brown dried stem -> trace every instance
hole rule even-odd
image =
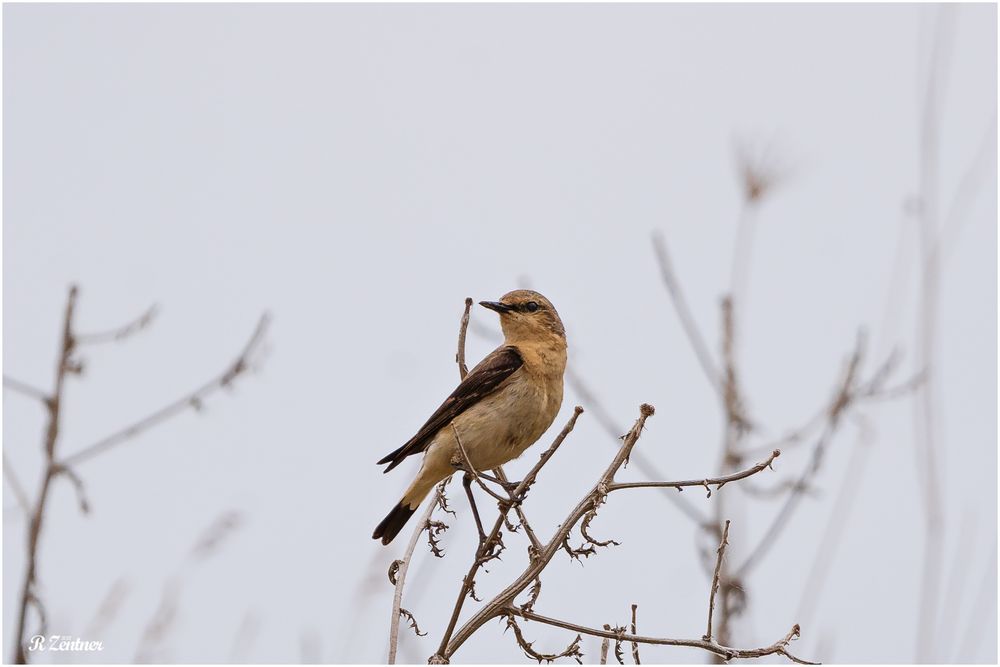
[[[631,604],[631,620],[630,631],[633,636],[637,635],[637,604]],[[639,643],[634,641],[631,643],[633,662],[637,665],[641,664],[639,652]]]
[[[712,625],[715,606],[715,598],[719,588],[720,582],[720,577],[725,550],[728,543],[728,537],[730,525],[730,521],[726,519],[721,540],[717,552],[717,557],[716,564],[710,589],[710,601],[708,613],[707,628],[703,639],[707,641],[711,641],[713,636]]]
[[[702,639],[684,639],[662,638],[620,633],[606,629],[602,630],[543,616],[534,612],[526,612],[514,607],[508,607],[505,612],[530,620],[562,628],[579,633],[611,640],[653,645],[697,648],[714,654],[725,660],[761,658],[770,655],[781,655],[796,663],[810,665],[821,664],[800,659],[787,650],[791,641],[799,637],[800,629],[797,624],[781,639],[766,647],[751,649],[737,649]]]
[[[438,651],[431,659],[432,663],[447,662],[468,638],[490,619],[510,613],[523,617],[569,628],[571,624],[542,617],[514,606],[513,600],[536,580],[557,552],[564,547],[570,531],[583,519],[594,510],[596,504],[612,491],[628,488],[640,488],[652,485],[679,488],[686,486],[703,486],[707,483],[720,485],[750,476],[766,468],[780,452],[773,452],[770,459],[748,470],[721,478],[670,482],[638,483],[614,483],[614,476],[631,454],[647,419],[653,414],[653,406],[643,405],[638,419],[625,438],[623,444],[609,466],[592,489],[577,505],[560,525],[551,539],[533,557],[526,568],[515,580],[489,601],[458,630],[454,631],[462,604],[467,594],[467,585],[474,575],[479,565],[479,561],[474,562],[469,574],[463,581],[463,587]],[[781,654],[798,661],[785,650],[793,632],[786,639],[764,649],[738,650],[705,640],[660,640],[635,636],[634,642],[653,643],[694,646],[728,658]],[[617,632],[597,632],[596,636],[611,638],[619,642],[634,640],[630,636]],[[497,522],[494,532],[498,532],[502,522],[502,516]],[[591,629],[580,626],[571,627],[581,627],[581,631],[592,634]]]
[[[388,664],[395,664],[398,647],[400,620],[402,613],[402,595],[407,573],[417,544],[424,530],[428,528],[428,524],[434,511],[439,505],[435,502],[429,502],[420,518],[401,559],[394,561],[394,568],[390,570],[390,581],[394,583],[395,590],[393,600],[389,642]]]
[[[772,451],[767,459],[741,471],[727,475],[717,477],[676,481],[648,482],[637,482],[615,483],[608,485],[607,489],[609,493],[615,491],[633,488],[678,488],[698,486],[703,487],[714,485],[717,490],[728,483],[744,479],[756,474],[770,467],[775,459],[781,455],[781,451],[776,449]]]
[[[62,397],[67,375],[72,370],[71,357],[75,349],[72,325],[78,292],[75,285],[70,287],[64,314],[61,338],[53,393],[45,402],[50,415],[43,444],[45,467],[39,493],[29,517],[26,568],[20,598],[16,636],[16,643],[13,662],[23,664],[28,661],[25,649],[27,614],[29,605],[34,604],[41,614],[42,608],[35,594],[35,586],[37,575],[38,544],[52,481],[56,475],[54,464],[55,449],[59,433]]]
[[[550,663],[562,657],[571,657],[575,659],[577,663],[582,664],[582,660],[583,654],[580,649],[580,644],[583,638],[579,634],[568,647],[558,654],[545,654],[537,652],[533,648],[533,643],[526,640],[520,628],[516,622],[514,614],[507,614],[507,628],[512,629],[516,640],[519,646],[524,652],[527,657],[537,660],[539,664],[543,661]]]
[[[470,318],[470,312],[473,304],[473,300],[470,296],[465,299],[464,313],[461,320],[459,336],[457,345],[456,360],[459,368],[460,378],[463,381],[468,373],[468,370],[465,359],[465,351],[467,331]]]

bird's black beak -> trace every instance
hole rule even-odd
[[[514,309],[512,307],[501,302],[481,301],[480,304],[482,306],[489,309],[502,314],[509,312]]]

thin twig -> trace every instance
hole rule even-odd
[[[863,421],[862,427],[850,458],[830,516],[822,537],[816,548],[816,553],[800,598],[799,610],[797,618],[800,623],[809,624],[821,596],[823,585],[827,578],[830,567],[835,560],[836,553],[843,541],[842,536],[847,525],[855,501],[859,496],[858,492],[863,480],[861,473],[871,445],[871,436]]]
[[[8,483],[19,506],[25,515],[29,515],[30,511],[30,502],[24,488],[13,469],[12,465],[4,451],[2,458],[3,468],[3,474]]]
[[[624,430],[611,416],[600,400],[583,379],[571,367],[567,367],[565,376],[568,383],[581,399],[584,404],[593,412],[599,423],[610,438],[609,442],[617,446]],[[664,493],[664,497],[694,523],[699,526],[705,525],[707,519],[702,512],[678,494]],[[632,458],[630,462],[648,478],[653,479],[663,479],[667,477],[653,461],[642,452],[633,452]]]
[[[617,633],[613,630],[601,630],[541,615],[534,612],[526,612],[514,607],[508,607],[505,612],[530,620],[566,629],[577,633],[619,641],[634,642],[644,644],[695,648],[707,651],[728,660],[761,658],[770,655],[781,655],[796,663],[812,665],[821,664],[800,659],[789,652],[788,647],[791,641],[799,637],[800,629],[796,624],[783,638],[767,647],[751,649],[737,649],[702,639],[683,639],[663,638]]]
[[[710,589],[710,601],[708,613],[707,628],[703,639],[707,641],[711,641],[713,636],[712,627],[713,616],[715,607],[715,598],[719,588],[722,565],[726,547],[728,544],[728,537],[730,525],[730,521],[726,519],[721,541],[717,550],[717,557],[716,564]]]
[[[470,312],[473,304],[473,300],[470,296],[465,299],[465,306],[463,315],[461,320],[459,336],[457,346],[456,361],[458,365],[460,374],[460,379],[464,380],[468,373],[468,370],[465,359],[465,348],[466,338],[470,317]]]
[[[710,478],[683,480],[679,481],[614,483],[607,486],[608,492],[634,488],[664,488],[703,487],[715,485],[717,489],[730,482],[741,480],[756,474],[770,467],[774,460],[781,455],[781,451],[776,449],[772,451],[768,458],[744,470],[728,475]]]
[[[44,391],[26,383],[6,375],[3,375],[3,387],[11,390],[24,396],[35,399],[47,405],[50,398]]]
[[[395,664],[398,646],[399,632],[401,613],[402,595],[407,573],[410,565],[415,548],[433,513],[437,506],[436,502],[429,502],[420,518],[401,559],[393,562],[400,564],[394,570],[390,570],[391,574],[390,580],[395,579],[389,642],[388,664]]]
[[[716,392],[721,391],[720,374],[716,368],[707,344],[696,324],[678,280],[668,253],[666,242],[662,234],[658,231],[653,233],[652,238],[655,253],[660,269],[662,279],[669,293],[677,315],[706,377]]]
[[[637,635],[637,604],[631,604],[631,622],[630,629],[632,635]],[[636,641],[631,642],[632,655],[634,664],[639,665],[641,664],[639,652],[639,645]]]
[[[149,308],[133,321],[117,328],[101,332],[89,334],[77,334],[76,339],[78,344],[97,344],[120,341],[146,328],[151,324],[158,312],[158,304],[152,304]]]
[[[199,410],[208,396],[222,389],[231,386],[232,382],[250,368],[250,357],[262,341],[271,318],[265,313],[259,320],[252,335],[235,361],[220,374],[193,391],[129,425],[91,444],[64,458],[60,463],[65,466],[75,466],[133,438],[142,433],[190,409]]]
[[[527,519],[523,508],[520,502],[513,506],[519,521],[531,543],[532,547],[537,550],[541,549],[542,545]],[[500,481],[507,484],[509,481],[502,467],[496,467],[493,471]]]
[[[888,373],[879,368],[871,380],[864,382],[859,379],[866,346],[866,336],[859,333],[854,351],[844,366],[841,381],[838,385],[829,404],[825,425],[816,440],[807,465],[795,480],[782,506],[771,522],[765,533],[738,568],[738,578],[745,576],[777,542],[777,537],[789,524],[789,518],[799,505],[805,494],[811,487],[810,482],[820,471],[828,445],[843,423],[843,418],[854,403],[860,387],[864,387],[865,393],[877,392],[888,378]],[[883,368],[890,366],[888,360]]]
[[[936,635],[935,618],[939,603],[944,518],[942,482],[944,461],[939,456],[938,392],[939,388],[936,348],[940,331],[941,249],[939,228],[940,152],[941,107],[944,101],[953,41],[954,8],[942,7],[932,43],[922,108],[920,112],[919,171],[921,265],[918,317],[916,324],[920,368],[926,373],[926,381],[922,384],[914,405],[917,447],[915,451],[922,476],[921,484],[924,495],[924,519],[925,529],[916,653],[917,662],[933,662]]]
[[[580,645],[582,638],[579,634],[568,647],[558,654],[545,654],[535,651],[533,647],[533,643],[526,640],[513,614],[507,614],[507,628],[513,630],[516,641],[527,657],[536,660],[540,663],[543,661],[550,663],[562,657],[571,657],[575,659],[577,663],[582,664],[582,660],[583,654],[580,649]]]

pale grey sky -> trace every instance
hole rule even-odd
[[[176,620],[153,659],[164,661],[384,661],[392,590],[384,574],[407,540],[383,548],[368,537],[415,470],[416,461],[384,477],[373,462],[408,438],[458,381],[453,356],[463,297],[494,298],[526,281],[553,300],[567,325],[572,363],[625,430],[645,401],[658,407],[638,448],[676,477],[701,477],[716,469],[721,425],[716,404],[660,284],[649,233],[664,233],[696,318],[717,350],[718,300],[726,289],[741,200],[732,158],[736,138],[770,146],[790,172],[757,215],[742,341],[744,382],[765,441],[804,419],[826,399],[860,326],[867,326],[879,355],[897,345],[905,356],[902,377],[915,371],[918,226],[903,206],[917,188],[919,84],[936,9],[932,6],[450,5],[5,5],[4,10],[4,374],[48,388],[67,285],[80,284],[79,326],[106,329],[160,303],[156,325],[127,342],[88,351],[86,375],[69,386],[60,450],[67,454],[209,378],[233,358],[265,308],[275,316],[261,370],[206,406],[80,467],[94,510],[81,517],[70,484],[57,483],[41,546],[40,582],[52,632],[83,636],[106,591],[121,578],[127,587],[120,615],[102,633],[105,653],[70,659],[129,662],[169,580],[181,581]],[[984,141],[992,143],[960,229],[943,260],[940,348],[946,587],[935,660],[996,662],[997,433],[996,428],[996,7],[957,6],[941,130],[941,193],[946,206]],[[835,561],[796,652],[826,662],[907,662],[914,658],[923,531],[914,452],[914,406],[910,399],[864,407],[874,434]],[[546,577],[538,611],[590,625],[625,622],[633,602],[646,635],[700,637],[709,587],[695,548],[705,545],[687,519],[658,495],[620,495],[601,511],[593,530],[623,542],[580,565],[559,558]],[[752,610],[737,625],[738,646],[768,645],[800,619],[802,592],[859,436],[853,421],[831,445],[817,486],[747,586]],[[407,603],[430,636],[403,638],[402,657],[422,663],[436,646],[474,544],[471,518],[456,486],[444,561],[419,550]],[[613,454],[609,439],[588,412],[528,500],[536,530],[547,535],[596,479]],[[34,494],[44,416],[37,405],[4,391],[3,452]],[[8,660],[23,569],[25,522],[4,486],[4,658]],[[455,662],[523,662],[522,654],[499,623],[490,623],[461,650]],[[743,504],[730,531],[734,560],[758,538],[777,506],[726,487]],[[241,513],[242,525],[210,560],[191,567],[185,555],[206,527],[227,510]],[[519,568],[524,538],[511,536],[509,558],[478,581],[480,595],[499,590]],[[762,485],[790,479],[808,464],[808,448],[784,454]],[[531,624],[525,631],[541,650],[561,650],[570,633]],[[702,661],[694,650],[645,649],[647,662]],[[470,362],[489,352],[491,342],[469,335]],[[581,399],[568,391],[558,427]],[[496,316],[477,307],[474,321],[493,327]],[[718,497],[685,496],[707,512]],[[582,650],[596,662],[599,642],[588,638]],[[516,477],[532,463],[530,456],[509,468]]]

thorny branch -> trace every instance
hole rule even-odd
[[[396,560],[391,564],[389,572],[389,580],[395,586],[390,626],[389,649],[387,664],[395,664],[398,647],[400,620],[402,613],[402,595],[406,577],[417,544],[424,530],[428,530],[429,539],[432,550],[436,556],[442,556],[437,549],[437,543],[434,539],[435,534],[430,527],[431,516],[439,506],[439,502],[430,502],[427,506],[419,520],[401,559]],[[444,481],[437,491],[443,494]]]
[[[762,649],[733,649],[709,640],[680,640],[651,638],[625,634],[622,627],[613,632],[597,630],[542,616],[532,611],[540,592],[538,588],[539,576],[559,550],[564,549],[570,532],[577,524],[592,514],[612,491],[649,486],[650,483],[614,483],[614,476],[629,457],[642,431],[646,421],[654,412],[652,406],[642,405],[639,419],[625,436],[624,442],[611,463],[592,489],[569,514],[542,549],[534,552],[525,570],[510,584],[485,604],[458,630],[454,629],[467,593],[468,584],[473,578],[480,564],[480,558],[475,559],[469,572],[463,581],[463,587],[438,650],[429,660],[432,664],[446,664],[466,640],[492,618],[519,616],[526,619],[539,621],[596,636],[615,639],[619,654],[622,642],[647,643],[666,645],[689,646],[705,650],[728,659],[779,654],[795,661],[801,661],[787,651],[788,642],[799,633],[797,625],[783,640]],[[736,473],[723,479],[651,483],[655,485],[677,488],[715,483],[719,485],[749,476],[766,468],[779,453],[775,451],[770,459],[746,471]],[[514,601],[531,584],[532,590],[527,605],[515,606]],[[488,540],[494,539],[503,523],[502,515],[498,520]],[[523,636],[518,638],[519,645],[525,650]],[[529,656],[538,659],[538,655],[526,650]],[[534,477],[530,472],[525,481]]]
[[[506,614],[507,623],[506,628],[512,629],[516,640],[519,646],[524,652],[527,657],[537,660],[540,665],[543,661],[550,663],[562,657],[572,657],[578,664],[582,664],[582,660],[583,654],[580,647],[582,640],[582,636],[578,634],[571,644],[561,652],[557,654],[545,654],[537,652],[533,648],[533,642],[529,642],[525,639],[519,626],[516,621],[516,615],[513,613]]]
[[[602,630],[543,616],[533,612],[526,612],[511,606],[505,612],[530,620],[566,629],[571,631],[596,637],[600,637],[619,642],[633,642],[641,644],[695,648],[710,652],[726,660],[759,658],[771,655],[781,655],[795,663],[811,665],[820,664],[801,659],[791,653],[788,649],[789,644],[800,636],[800,627],[796,625],[781,639],[766,647],[751,649],[737,649],[702,639],[683,639],[661,638],[621,633],[607,627]]]
[[[475,576],[480,568],[489,558],[492,548],[499,542],[506,512],[502,510],[486,540],[480,548],[467,574],[464,578],[461,589],[446,630],[443,636],[437,655],[446,657],[451,654],[446,652],[467,595],[474,585]],[[539,460],[525,476],[511,494],[512,498],[522,498],[535,480],[539,471],[551,458],[574,427],[583,409],[577,405],[572,416],[549,448],[541,456]],[[511,600],[525,588],[527,584],[511,596]],[[534,561],[538,560],[541,556],[537,554]],[[546,562],[552,558],[553,552]],[[537,579],[537,575],[531,579]]]

